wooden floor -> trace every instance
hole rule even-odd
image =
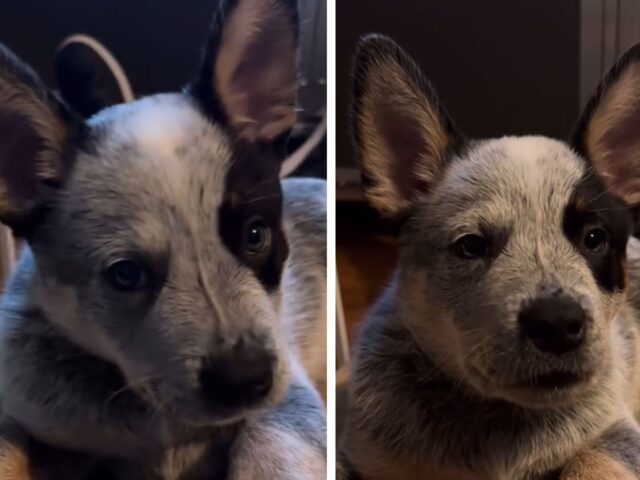
[[[338,233],[338,237],[336,251],[338,276],[350,343],[352,343],[356,335],[361,321],[366,313],[388,281],[393,270],[396,256],[396,243],[394,237],[383,235],[372,235],[366,232],[351,232],[347,233]]]

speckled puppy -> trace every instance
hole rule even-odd
[[[0,219],[28,242],[2,303],[0,357],[3,422],[0,426],[0,478],[13,480],[68,479],[291,479],[324,479],[326,471],[324,407],[317,389],[324,382],[324,352],[322,340],[325,317],[325,184],[314,180],[279,181],[278,175],[287,135],[295,119],[297,8],[294,0],[224,0],[216,16],[199,78],[182,93],[158,95],[110,108],[87,120],[79,118],[44,86],[38,77],[9,51],[0,46]]]
[[[368,198],[379,211],[403,221],[398,265],[393,279],[368,318],[359,341],[354,367],[347,432],[344,439],[342,477],[368,479],[453,479],[512,480],[552,479],[640,479],[640,430],[634,418],[640,405],[639,343],[640,253],[637,240],[629,241],[640,196],[640,47],[632,48],[599,86],[569,143],[534,136],[472,141],[459,132],[414,62],[391,40],[374,36],[362,40],[356,57],[353,99],[353,129]]]

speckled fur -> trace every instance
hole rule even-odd
[[[285,298],[283,305],[283,317],[288,321],[287,330],[292,332],[304,366],[322,395],[326,395],[326,362],[325,358],[326,332],[326,269],[317,267],[326,265],[326,183],[308,179],[284,180],[283,185],[286,200],[284,208],[285,227],[289,233],[288,237],[291,248],[289,263],[289,268],[285,271],[283,279],[283,290],[301,292]],[[305,302],[299,302],[297,298],[304,298]]]
[[[640,479],[640,430],[634,416],[640,412],[640,336],[638,302],[640,287],[640,242],[632,239],[618,261],[626,267],[626,287],[606,284],[566,234],[567,209],[590,176],[604,174],[581,148],[545,137],[508,137],[479,141],[463,140],[415,65],[394,43],[379,36],[363,40],[356,60],[353,121],[357,148],[374,205],[384,213],[400,212],[403,223],[398,264],[392,280],[369,315],[358,341],[350,390],[350,403],[340,476],[368,480],[440,479],[518,480],[615,478]],[[543,355],[521,339],[517,319],[521,306],[544,291],[560,290],[580,304],[591,320],[587,340],[578,351],[560,356]],[[381,156],[372,153],[398,130],[385,131],[384,116],[404,102],[386,103],[374,77],[384,75],[386,64],[391,64],[395,75],[402,64],[409,84],[428,113],[405,118],[414,133],[428,138],[413,142],[427,155]],[[451,246],[463,234],[488,231],[501,240],[499,251],[485,262],[457,258]],[[519,382],[556,369],[582,374],[588,379],[570,389],[538,390]],[[620,244],[627,245],[627,207],[612,195],[606,213],[620,221]],[[421,181],[398,186],[409,174],[389,182],[387,174],[397,160],[414,159],[414,164],[401,165]],[[584,200],[589,206],[610,194],[604,188]],[[422,124],[433,121],[442,123],[437,129]],[[635,172],[638,166],[625,163],[624,167]],[[449,137],[433,140],[427,137],[435,134]]]
[[[0,139],[0,218],[27,241],[2,300],[0,330],[0,385],[3,421],[0,425],[0,471],[22,472],[20,480],[92,480],[97,475],[120,480],[279,479],[316,480],[326,477],[325,412],[320,392],[325,382],[326,186],[322,180],[278,178],[283,143],[292,120],[297,11],[293,0],[229,0],[221,3],[206,53],[222,60],[205,57],[200,78],[182,93],[162,94],[107,108],[88,120],[79,118],[45,87],[33,72],[4,47],[0,47],[0,99],[9,94],[13,102],[0,108]],[[228,354],[240,340],[273,358],[272,389],[253,404],[218,407],[203,394],[200,375],[204,361]],[[228,233],[259,212],[269,225],[272,239],[269,262],[241,256]],[[122,293],[110,286],[105,273],[114,260],[143,257],[151,282],[146,290]],[[225,90],[237,95],[231,100],[213,82],[221,62],[226,70]],[[267,48],[255,62],[253,46],[266,35],[274,41]],[[258,86],[242,80],[245,73],[262,79]],[[270,15],[277,15],[277,28],[270,30]],[[232,41],[234,55],[228,55],[226,41]],[[259,68],[285,73],[273,75]]]

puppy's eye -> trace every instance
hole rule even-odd
[[[600,253],[604,252],[607,248],[609,244],[609,238],[608,234],[606,230],[600,227],[594,227],[586,229],[583,239],[583,245],[584,249],[589,251],[593,253]]]
[[[128,292],[138,291],[144,289],[148,284],[148,276],[144,268],[135,261],[127,260],[120,260],[110,265],[106,272],[107,278],[111,286],[117,291]]]
[[[243,236],[243,249],[246,255],[256,255],[268,251],[271,246],[271,230],[264,219],[261,216],[255,215],[249,218],[248,218],[244,225]]]
[[[454,246],[455,252],[460,258],[469,259],[473,259],[485,257],[488,253],[488,246],[486,241],[483,237],[473,234],[469,234],[463,236],[456,240]]]

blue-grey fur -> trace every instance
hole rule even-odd
[[[284,207],[285,227],[290,233],[288,239],[292,248],[290,252],[290,268],[285,271],[283,280],[285,290],[299,291],[304,303],[297,301],[297,296],[291,296],[292,302],[285,301],[283,305],[285,319],[291,322],[288,328],[294,335],[294,343],[301,348],[302,363],[322,394],[325,395],[326,383],[326,363],[322,357],[322,353],[326,344],[326,297],[324,288],[326,284],[326,271],[312,266],[326,264],[326,182],[309,179],[290,179],[283,181],[283,189],[286,201]]]
[[[190,469],[202,459],[199,447],[208,443],[205,439],[238,435],[232,451],[231,478],[263,478],[261,471],[281,475],[283,466],[291,469],[290,478],[317,478],[319,465],[313,465],[313,458],[325,459],[325,416],[321,399],[293,354],[290,359],[294,372],[282,399],[265,411],[249,417],[237,433],[229,434],[227,427],[185,427],[178,418],[164,417],[127,392],[110,392],[102,374],[104,365],[65,339],[51,324],[34,298],[34,293],[39,276],[31,250],[26,246],[3,300],[4,388],[11,392],[5,400],[5,413],[11,413],[18,403],[31,405],[27,413],[38,424],[29,426],[35,430],[46,427],[45,439],[60,447],[85,450],[88,469],[97,463],[104,469],[102,455],[121,457],[106,465],[124,478],[179,478],[179,472]],[[324,291],[325,262],[320,242],[325,235],[325,183],[319,180],[284,180],[285,212],[298,211],[286,219],[292,252],[287,275],[296,276],[295,271],[315,272],[311,279],[303,277],[283,293],[283,302],[298,302],[312,306],[321,301],[317,293]],[[299,252],[296,247],[306,238],[318,240],[317,249]],[[177,457],[182,449],[186,458],[178,467],[163,459]],[[291,346],[304,356],[305,345],[291,338]],[[301,201],[301,186],[308,193],[308,202]],[[300,456],[291,454],[297,442]],[[289,442],[279,443],[277,437],[289,438]],[[262,455],[263,445],[274,445]],[[309,331],[317,330],[318,326],[308,323]],[[59,478],[55,472],[48,471],[52,478]],[[304,204],[304,213],[296,209]],[[309,318],[301,317],[302,321],[311,322]],[[295,325],[295,319],[286,319]],[[274,458],[275,452],[283,457]]]
[[[326,182],[307,179],[278,180],[285,139],[294,122],[297,17],[295,0],[228,0],[221,3],[198,81],[181,93],[155,95],[106,109],[89,119],[79,118],[10,51],[0,44],[0,219],[26,242],[2,300],[0,322],[0,477],[16,480],[50,479],[91,480],[99,473],[116,479],[193,480],[205,478],[238,480],[272,478],[318,480],[326,476],[324,384],[325,380],[326,244]],[[258,396],[243,397],[244,389],[231,401],[221,402],[239,366],[257,367],[237,353],[248,351],[268,363]],[[110,274],[113,265],[124,259],[144,272],[136,288],[123,288]],[[222,362],[226,381],[207,389],[206,373]],[[265,37],[270,39],[264,49],[252,48]],[[254,245],[256,231],[263,234]]]
[[[508,137],[479,141],[463,141],[414,63],[389,39],[370,37],[362,41],[356,58],[353,123],[367,192],[374,206],[403,220],[398,263],[392,280],[370,313],[359,337],[351,381],[348,415],[340,474],[345,478],[408,479],[445,471],[480,479],[505,480],[577,479],[575,463],[590,455],[604,467],[613,465],[625,470],[624,479],[638,479],[640,429],[633,417],[640,412],[638,355],[640,343],[638,300],[640,253],[638,240],[629,240],[627,251],[607,261],[626,270],[625,279],[603,284],[594,266],[566,233],[570,207],[582,193],[583,209],[604,198],[610,198],[601,215],[620,215],[619,243],[627,246],[627,207],[591,177],[599,175],[597,160],[570,144],[542,137]],[[522,338],[518,317],[523,305],[537,297],[560,291],[577,301],[589,320],[587,337],[581,348],[562,355],[544,354]],[[456,253],[456,241],[466,234],[481,234],[495,242],[496,250],[480,258],[469,259]],[[554,371],[570,372],[583,380],[570,387],[537,388],[533,378]],[[615,158],[632,172],[634,156]],[[412,152],[393,150],[400,144],[402,148],[418,147]],[[587,478],[608,478],[605,470]],[[383,121],[402,119],[402,124]]]

